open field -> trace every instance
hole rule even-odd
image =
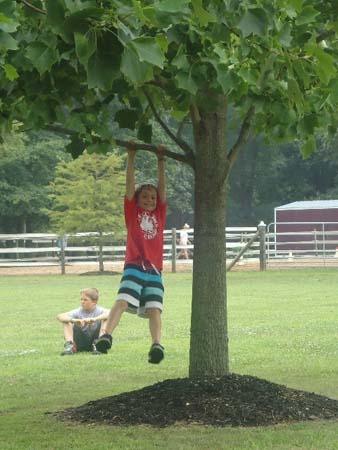
[[[132,316],[125,316],[115,334],[114,347],[108,355],[79,354],[69,357],[59,357],[63,342],[61,326],[54,319],[57,313],[71,309],[78,304],[79,288],[95,285],[101,293],[100,303],[109,308],[119,284],[119,276],[36,275],[0,277],[1,331],[0,360],[1,369],[0,422],[1,449],[60,450],[161,449],[178,450],[192,449],[215,450],[227,449],[316,450],[337,449],[338,421],[315,421],[267,427],[247,428],[222,428],[178,425],[160,429],[147,426],[119,427],[79,425],[59,422],[48,413],[147,385],[170,378],[187,377],[188,367],[191,288],[191,273],[165,274],[165,311],[163,315],[163,343],[166,349],[166,358],[157,368],[149,365],[146,357],[149,345],[147,322]],[[230,344],[230,366],[232,372],[257,376],[278,383],[338,398],[338,330],[337,321],[338,299],[338,271],[334,269],[299,269],[267,272],[237,272],[228,274],[228,313]]]

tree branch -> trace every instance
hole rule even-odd
[[[143,88],[143,92],[147,99],[150,107],[153,113],[156,120],[161,126],[168,136],[183,150],[189,158],[194,158],[194,156],[193,149],[183,140],[175,135],[161,118],[157,111],[153,102],[149,94],[145,88]]]
[[[39,8],[31,4],[29,1],[25,0],[20,0],[22,4],[23,3],[26,6],[34,11],[39,13],[42,14],[46,15],[47,13],[46,11]]]
[[[141,143],[132,141],[128,141],[117,139],[115,141],[118,146],[125,147],[131,146],[136,150],[145,150],[157,154],[157,149],[158,145],[152,144]],[[185,155],[170,151],[165,146],[161,145],[164,149],[163,154],[169,158],[185,163],[189,165],[194,169],[194,159],[189,158],[188,155]]]
[[[131,145],[137,150],[145,150],[157,154],[157,149],[158,145],[153,144],[149,144],[138,142],[136,142],[128,140],[115,139],[116,144],[122,147],[127,147]],[[174,152],[169,150],[163,145],[164,151],[164,155],[170,158],[187,164],[194,169],[195,165],[194,158],[191,158],[187,155],[182,154]],[[70,129],[57,125],[49,125],[44,128],[58,134],[72,136],[77,134],[76,132]]]
[[[237,158],[240,151],[243,147],[247,141],[249,136],[251,125],[251,121],[254,115],[255,111],[255,107],[251,106],[247,112],[244,118],[240,132],[236,142],[230,150],[227,157],[228,158],[230,169]]]
[[[179,138],[181,138],[182,133],[185,126],[188,122],[189,116],[188,114],[185,116],[184,117],[179,125],[179,128],[178,128],[176,136]]]

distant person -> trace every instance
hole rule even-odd
[[[164,347],[160,344],[161,334],[161,315],[163,304],[163,286],[161,273],[163,264],[163,232],[165,221],[166,205],[164,159],[163,148],[158,146],[157,152],[158,186],[145,183],[135,189],[134,170],[134,163],[136,152],[132,147],[127,149],[126,192],[124,200],[125,218],[127,230],[127,238],[125,260],[125,264],[117,297],[115,302],[111,309],[106,326],[107,333],[102,335],[96,342],[96,346],[99,351],[106,352],[112,345],[112,333],[118,324],[122,315],[125,311],[136,313],[141,317],[149,318],[149,327],[152,343],[148,355],[148,363],[157,364],[164,358]]]
[[[185,223],[182,230],[180,232],[179,245],[182,246],[182,247],[177,255],[177,258],[180,258],[183,254],[185,258],[185,259],[189,259],[190,255],[190,252],[187,246],[191,244],[188,237],[188,231],[190,228],[189,224]]]
[[[110,310],[97,305],[99,294],[97,288],[86,288],[80,290],[80,304],[81,306],[68,312],[62,313],[57,316],[57,320],[63,323],[64,338],[65,340],[64,349],[60,355],[72,355],[78,352],[87,351],[96,354],[100,353],[97,349],[95,343],[98,337],[105,332],[105,326]],[[103,351],[102,353],[108,353]]]

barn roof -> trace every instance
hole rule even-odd
[[[338,208],[338,200],[315,200],[313,201],[298,201],[276,207],[275,210],[292,210],[313,209],[331,209]]]

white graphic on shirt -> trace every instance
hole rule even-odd
[[[153,215],[146,211],[143,212],[138,214],[138,221],[139,223],[145,239],[153,239],[157,235],[158,229],[158,222],[155,215]]]

